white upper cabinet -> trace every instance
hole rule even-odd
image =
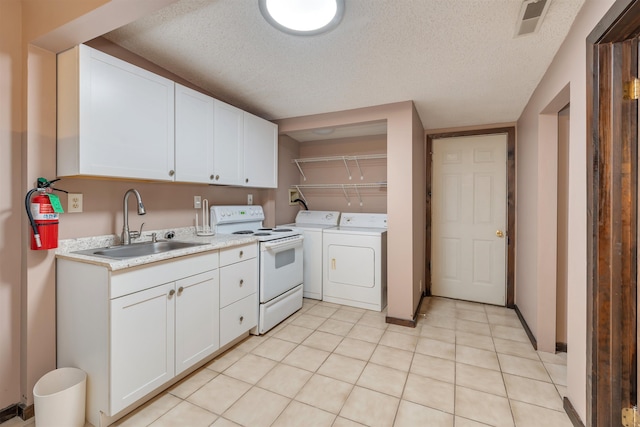
[[[261,118],[85,45],[80,45],[58,55],[58,86],[57,105],[58,121],[57,150],[57,176],[93,176],[273,188],[277,188],[277,126]]]
[[[58,176],[77,175],[119,177],[174,181],[174,82],[84,45],[80,45],[58,55]]]
[[[278,132],[277,125],[261,118],[245,112],[244,117],[244,186],[254,187],[277,188],[278,138]]]
[[[213,183],[217,184],[234,185],[243,185],[243,119],[244,111],[223,102],[215,100],[214,107],[214,178]]]
[[[175,88],[175,180],[181,182],[208,183],[214,183],[214,156],[213,152],[214,128],[214,99],[201,93],[176,83]]]

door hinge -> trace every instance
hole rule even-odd
[[[637,406],[627,408],[622,408],[622,427],[640,427],[640,415],[638,414],[638,410]]]
[[[630,81],[624,83],[623,92],[623,98],[626,100],[636,100],[640,98],[640,79],[635,78]]]

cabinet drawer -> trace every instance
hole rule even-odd
[[[224,307],[250,295],[257,291],[257,261],[256,258],[226,266],[220,269],[220,306]]]
[[[250,244],[248,245],[238,246],[226,249],[220,250],[220,266],[228,265],[249,259],[257,257],[257,244]]]
[[[232,341],[257,325],[257,314],[258,310],[257,295],[253,294],[220,310],[220,345],[221,347]]]

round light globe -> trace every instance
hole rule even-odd
[[[313,35],[322,33],[330,30],[337,26],[341,20],[344,12],[344,0],[260,0],[259,5],[261,13],[268,22],[277,29],[286,33],[298,35]]]

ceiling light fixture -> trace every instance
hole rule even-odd
[[[265,19],[273,26],[279,30],[289,34],[300,35],[314,35],[326,32],[336,27],[340,22],[344,13],[344,0],[259,0],[259,4],[260,10]]]

